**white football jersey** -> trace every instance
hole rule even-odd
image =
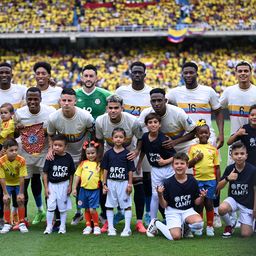
[[[212,110],[216,110],[221,107],[217,93],[210,87],[201,85],[199,85],[193,89],[187,89],[186,86],[180,86],[169,90],[166,97],[170,103],[179,107],[183,109],[195,123],[200,119],[205,119],[207,124],[210,128],[211,133],[210,142],[216,144],[216,138],[214,130],[212,127],[212,123],[211,118]]]
[[[251,106],[256,103],[256,86],[255,86],[251,84],[249,88],[245,90],[241,89],[238,84],[236,84],[225,89],[220,98],[220,102],[223,108],[228,108],[230,116],[231,134],[235,133],[239,128],[248,123],[248,119],[250,106]]]
[[[72,156],[74,161],[76,164],[79,162],[83,144],[86,137],[85,135],[88,131],[93,129],[94,124],[94,120],[90,113],[86,110],[76,107],[75,115],[71,118],[66,118],[63,114],[62,109],[59,109],[54,113],[49,116],[49,120],[48,124],[47,131],[50,136],[56,134],[54,133],[59,133],[65,135],[68,143],[67,146],[67,152]]]
[[[15,110],[21,107],[25,104],[25,99],[26,95],[27,87],[22,85],[16,84],[11,84],[11,86],[9,89],[5,90],[0,89],[0,106],[5,103],[11,103],[13,106]]]
[[[124,146],[129,150],[131,150],[135,149],[136,145],[136,140],[132,138],[134,138],[134,135],[137,139],[141,139],[143,134],[141,126],[138,121],[136,117],[128,113],[122,112],[122,117],[120,122],[118,123],[112,123],[110,120],[108,113],[104,114],[100,116],[96,119],[95,127],[96,131],[96,138],[100,140],[105,140],[105,150],[106,150],[110,149],[113,145],[112,136],[112,132],[114,128],[119,127],[124,129],[126,133],[126,141]]]
[[[184,110],[178,107],[171,105],[167,104],[166,107],[166,111],[165,115],[161,117],[161,126],[160,131],[172,139],[176,139],[182,136],[186,133],[188,133],[195,129],[195,124],[193,120],[186,114]],[[188,141],[188,142],[181,143],[174,147],[177,152],[182,152],[187,153],[189,148],[193,143],[192,141]],[[142,111],[142,112],[139,118],[139,121],[142,127],[145,126],[144,122],[146,115],[152,112],[155,112],[152,107],[151,107]]]
[[[42,101],[43,104],[54,107],[56,109],[58,109],[60,107],[59,104],[59,100],[62,92],[62,88],[56,86],[56,87],[49,86],[46,90],[41,91]]]
[[[147,108],[151,106],[150,101],[150,94],[149,94],[152,88],[146,85],[145,86],[142,90],[134,90],[131,85],[127,86],[123,86],[119,87],[116,91],[116,94],[122,98],[123,99],[123,103],[124,111],[131,114],[135,116],[139,116],[142,111],[146,108]]]
[[[16,123],[19,123],[24,125],[25,126],[29,126],[35,124],[43,123],[43,127],[46,131],[48,124],[49,116],[50,114],[55,112],[56,110],[55,108],[42,104],[40,104],[40,112],[37,114],[32,114],[27,106],[17,109],[16,113],[14,118]],[[29,165],[34,165],[38,167],[43,167],[44,165],[45,157],[48,151],[48,139],[46,136],[45,141],[45,143],[44,148],[40,154],[36,155],[32,155],[28,153],[23,149],[20,138],[16,139],[20,145],[20,153],[26,160],[26,164]]]

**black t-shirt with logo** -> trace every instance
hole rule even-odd
[[[247,162],[255,166],[256,166],[256,128],[251,127],[250,124],[247,124],[242,127],[242,129],[243,127],[248,135],[240,136],[237,137],[236,141],[240,140],[240,141],[244,143],[247,150],[248,155]]]
[[[67,153],[63,156],[57,155],[54,156],[54,160],[51,161],[46,159],[43,171],[44,172],[48,174],[48,181],[52,183],[57,183],[69,180],[70,176],[73,175],[75,171],[75,167],[73,159],[69,153]]]
[[[134,162],[127,159],[127,154],[130,152],[126,149],[118,153],[115,152],[113,148],[112,148],[105,153],[101,163],[101,168],[108,170],[107,179],[116,180],[120,180],[120,181],[124,180],[128,180],[128,175],[129,171],[135,171],[135,167]]]
[[[141,151],[145,153],[149,162],[151,166],[158,167],[158,168],[161,167],[158,163],[157,161],[160,156],[165,160],[173,156],[176,152],[174,149],[165,149],[162,145],[162,143],[169,139],[161,132],[159,132],[158,136],[155,140],[151,141],[149,139],[149,132],[147,132],[143,134],[142,141],[142,146]]]
[[[192,207],[194,207],[194,201],[199,197],[200,193],[197,181],[195,179],[192,175],[187,175],[187,180],[183,183],[178,182],[175,177],[175,175],[172,176],[164,181],[164,198],[167,202],[170,207],[182,210],[186,210]]]
[[[248,163],[246,163],[244,169],[240,172],[236,171],[237,174],[238,172],[238,176],[237,180],[233,181],[229,181],[229,183],[228,196],[232,197],[238,203],[244,206],[249,209],[253,209],[254,199],[254,186],[256,186],[256,167]],[[221,179],[222,180],[230,174],[235,167],[235,164],[230,164],[232,165],[227,166],[225,171]]]

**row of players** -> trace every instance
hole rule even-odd
[[[146,69],[144,64],[138,62],[131,65],[131,71],[132,85],[127,87],[120,87],[117,91],[119,91],[119,95],[124,92],[122,96],[125,100],[124,108],[133,114],[138,115],[143,105],[142,101],[148,99],[147,106],[151,103],[154,111],[159,113],[162,118],[161,124],[162,124],[161,130],[166,134],[173,138],[174,140],[170,139],[165,143],[167,147],[176,147],[178,151],[187,149],[191,144],[189,143],[180,143],[194,137],[194,129],[195,127],[192,120],[183,112],[179,109],[165,104],[166,102],[163,92],[160,90],[154,94],[159,94],[154,98],[151,94],[151,99],[148,100],[149,95],[147,86],[144,83],[145,73]],[[208,104],[204,104],[208,106],[208,111],[203,111],[199,104],[193,104],[191,98],[189,100],[187,112],[192,115],[200,115],[200,111],[201,109],[205,117],[209,117],[212,109],[216,108],[217,117],[220,134],[219,137],[219,146],[223,145],[223,119],[221,116],[220,107],[213,106],[212,102],[215,98],[214,91],[210,88],[198,85],[196,80],[197,66],[195,63],[190,62],[185,64],[183,67],[183,74],[188,88],[190,84],[191,89],[202,89],[207,90],[206,88],[210,89],[208,93],[204,93],[204,97],[203,100],[208,100]],[[97,70],[92,66],[89,67],[91,68],[83,70],[84,82],[84,86],[79,92],[85,94],[82,96],[92,99],[95,92],[99,92],[95,86],[97,79]],[[251,66],[246,62],[241,62],[236,66],[237,76],[239,81],[238,90],[240,89],[240,85],[249,87],[246,89],[254,90],[253,86],[250,83]],[[104,115],[110,119],[111,129],[113,129],[113,124],[118,124],[122,119],[117,118],[122,110],[122,105],[118,102],[112,102],[107,108],[109,113]],[[43,71],[36,76],[37,78],[38,84],[44,85],[48,83],[50,73],[49,64],[43,63],[38,63],[39,67],[35,67],[35,72],[39,70]],[[144,205],[144,201],[141,205],[143,193],[139,193],[139,197],[136,198],[136,190],[141,192],[142,184],[139,176],[135,182],[135,203],[136,209],[142,209],[142,216],[137,216],[138,222],[137,224],[142,224],[141,220],[143,215]],[[102,123],[97,136],[97,121],[96,123],[96,138],[102,140],[111,141],[111,136],[105,133],[104,122]],[[93,103],[88,106],[93,110],[95,106],[104,110],[102,107],[102,101],[97,97]],[[246,111],[247,106],[243,105],[243,111],[241,112],[242,120],[246,120]],[[76,140],[75,136],[67,136],[70,141],[69,145]],[[67,135],[63,129],[66,125],[60,126],[58,131]],[[138,150],[131,153],[131,157],[133,158],[138,154]],[[65,109],[64,102],[62,108],[63,113],[68,111],[68,106]],[[75,110],[71,114],[66,113],[68,118],[73,117]],[[184,130],[190,132],[184,136],[181,136]],[[82,101],[80,97],[80,101],[86,106],[86,100]],[[135,103],[138,104],[138,94],[140,106],[135,106]],[[169,111],[170,118],[165,118]],[[131,105],[128,104],[129,100],[133,101]],[[190,90],[190,94],[191,93],[197,90]],[[177,95],[183,96],[184,92]],[[68,105],[69,99],[65,99]],[[209,118],[205,118],[209,124]],[[247,91],[249,90],[241,90],[241,92]],[[129,94],[126,93],[128,88]],[[4,79],[5,83],[8,79]],[[202,101],[202,97],[198,99]],[[124,113],[121,114],[121,118],[124,114]],[[46,77],[42,78],[44,74]],[[136,95],[134,98],[132,94]],[[230,96],[228,93],[226,97]],[[208,99],[205,98],[207,94]],[[89,90],[89,93],[85,93]],[[194,105],[192,107],[190,103]],[[141,211],[137,211],[141,214]],[[187,87],[186,90],[189,91]],[[249,94],[248,96],[253,96]],[[31,107],[33,108],[33,103]]]

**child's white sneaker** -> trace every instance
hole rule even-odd
[[[101,230],[100,227],[97,226],[95,227],[94,228],[93,234],[96,235],[100,235],[101,234]]]
[[[124,229],[120,235],[122,237],[126,237],[130,236],[132,232],[131,232],[130,228],[129,230]]]
[[[66,233],[66,229],[64,225],[64,227],[60,226],[58,233],[59,234],[65,234]]]
[[[115,229],[114,228],[110,229],[109,227],[108,232],[108,236],[116,236],[117,234]]]
[[[214,228],[211,226],[207,226],[206,229],[206,235],[208,236],[212,236],[210,237],[214,236]]]
[[[21,233],[27,233],[28,231],[27,227],[26,227],[25,223],[20,223],[19,225],[19,229]]]
[[[52,228],[46,227],[45,232],[44,230],[44,234],[51,234],[52,232]]]
[[[11,229],[12,227],[12,225],[5,223],[1,231],[0,232],[2,234],[8,233]]]
[[[92,233],[92,228],[90,226],[86,226],[88,227],[84,228],[83,233],[83,235],[88,235]]]
[[[149,223],[146,233],[148,237],[154,237],[157,233],[157,227],[155,225],[155,221],[158,220],[154,218],[150,221],[150,225]]]

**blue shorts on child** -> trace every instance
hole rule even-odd
[[[14,186],[10,186],[8,185],[7,184],[6,189],[10,197],[13,193],[17,196],[19,194],[20,186],[18,185]]]
[[[84,208],[86,209],[91,208],[95,209],[99,207],[100,194],[100,190],[99,189],[91,190],[85,189],[81,187],[79,192],[78,201],[78,208]]]
[[[215,195],[216,191],[217,181],[215,180],[208,180],[204,181],[200,180],[196,180],[198,181],[199,190],[201,191],[202,190],[207,190],[207,195],[205,196],[209,199],[215,199],[216,197],[216,193]]]

